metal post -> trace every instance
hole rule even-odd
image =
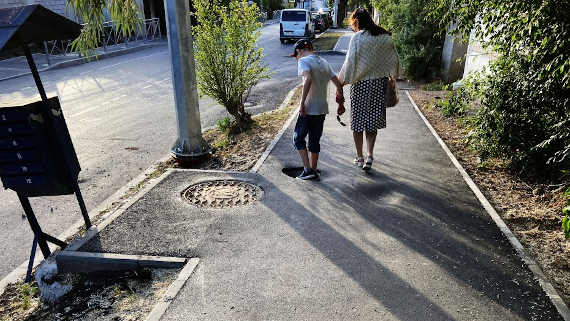
[[[28,45],[24,45],[23,47],[26,58],[31,71],[35,82],[41,97],[44,102],[47,102],[47,97],[42,83],[36,66],[33,57],[29,48]]]
[[[38,241],[38,237],[35,233],[32,247],[26,275],[25,282],[25,283],[29,283],[31,280],[32,275],[33,265],[35,258],[35,253],[37,249]]]
[[[24,209],[27,219],[34,234],[38,238],[38,242],[44,258],[48,258],[51,253],[48,245],[46,240],[43,235],[43,233],[36,218],[30,203],[27,197],[23,196],[18,193],[18,197]]]
[[[87,231],[92,225],[82,196],[79,186],[76,184],[75,188],[75,192],[81,211],[86,227]]]
[[[195,64],[193,52],[193,39],[192,41],[189,1],[185,0],[165,0],[165,7],[168,42],[171,58],[171,67],[178,132],[178,138],[171,151],[179,162],[193,162],[197,161],[209,153],[209,148],[201,134],[201,128],[199,106],[195,70]]]
[[[50,56],[50,52],[47,44],[47,41],[43,41],[44,48],[46,56],[46,59],[49,66],[51,66]]]
[[[160,20],[158,17],[157,20],[158,34],[159,38],[162,38],[161,30],[160,25]]]

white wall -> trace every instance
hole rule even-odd
[[[480,41],[475,38],[474,30],[472,31],[470,36],[469,43],[465,60],[465,67],[463,75],[464,79],[469,73],[479,71],[483,69],[488,66],[490,62],[496,60],[497,55],[491,51],[482,48]]]

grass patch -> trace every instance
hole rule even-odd
[[[440,80],[436,81],[423,85],[422,89],[426,91],[446,91],[451,89],[449,84],[447,84]]]
[[[338,40],[344,33],[334,32],[326,32],[321,36],[313,41],[313,46],[316,51],[329,50],[333,50]]]
[[[48,304],[40,302],[40,293],[36,283],[26,284],[19,283],[9,284],[4,292],[0,297],[0,320],[20,321],[85,320],[143,320],[167,290],[169,285],[175,280],[179,270],[175,269],[141,269],[143,270],[120,272],[112,272],[101,274],[61,274],[57,277],[74,286],[72,290],[55,304]]]

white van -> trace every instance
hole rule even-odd
[[[281,11],[280,22],[280,40],[283,44],[286,40],[307,39],[312,39],[315,35],[314,24],[309,11],[302,9],[285,9]]]

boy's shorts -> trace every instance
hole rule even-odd
[[[308,148],[309,152],[314,153],[320,153],[320,139],[322,135],[323,131],[324,120],[326,115],[307,115],[303,117],[299,116],[297,120],[294,132],[293,138],[294,144],[297,150],[302,150],[307,149],[305,136],[309,136]]]

